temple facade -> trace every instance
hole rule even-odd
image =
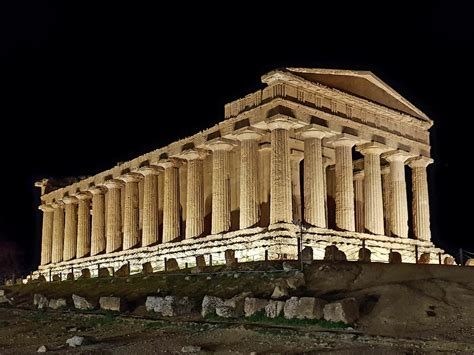
[[[228,250],[240,261],[296,258],[298,251],[297,237],[301,237],[303,246],[312,248],[314,257],[323,259],[326,246],[335,245],[346,254],[348,260],[357,260],[360,248],[364,247],[372,251],[372,261],[388,262],[390,252],[399,252],[404,262],[416,262],[420,255],[430,255],[430,262],[437,263],[449,256],[431,242],[427,168],[431,164],[429,130],[433,122],[422,112],[370,72],[297,68],[274,70],[262,76],[265,88],[226,105],[223,121],[206,130],[64,187],[53,189],[47,179],[35,184],[42,190],[40,210],[43,214],[41,265],[34,275],[80,274],[82,269],[89,269],[94,276],[101,266],[116,269],[127,263],[132,273],[141,271],[143,263],[151,263],[154,270],[163,270],[165,260],[175,259],[180,267],[196,265],[196,256],[210,263],[222,263]]]

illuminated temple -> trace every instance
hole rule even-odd
[[[399,253],[404,262],[415,263],[421,255],[434,264],[449,256],[431,243],[427,168],[433,161],[430,157],[429,130],[433,122],[422,112],[370,72],[341,70],[287,68],[272,71],[262,76],[264,88],[225,105],[224,118],[213,127],[61,188],[55,188],[47,178],[35,184],[42,190],[40,210],[43,214],[41,264],[33,276],[65,275],[72,272],[78,277],[85,268],[95,277],[100,267],[117,269],[128,263],[131,273],[141,272],[144,263],[150,263],[154,271],[164,270],[165,260],[175,259],[179,267],[196,265],[197,257],[216,264],[224,262],[228,250],[241,262],[268,259],[295,259],[298,253],[297,238],[301,236],[304,246],[313,250],[314,259],[323,259],[327,246],[334,245],[346,255],[348,260],[358,260],[360,247],[370,249],[372,262],[388,262],[391,251]]]

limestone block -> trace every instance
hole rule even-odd
[[[36,280],[38,282],[46,282],[46,277],[44,275],[40,275]]]
[[[250,293],[246,292],[235,296],[230,299],[225,300],[223,305],[216,307],[216,314],[221,317],[228,318],[235,318],[240,317],[244,315],[244,305],[246,297],[250,296]]]
[[[74,273],[71,272],[67,274],[66,280],[70,281],[74,281],[75,277],[74,278]]]
[[[292,319],[296,318],[298,310],[298,304],[299,298],[297,297],[292,297],[286,301],[284,307],[284,317],[287,319]]]
[[[292,297],[291,299],[287,300],[285,304],[284,309],[285,318],[290,319],[322,319],[323,315],[323,309],[327,302],[323,300],[312,297]]]
[[[0,296],[5,296],[5,290],[0,289]]]
[[[125,306],[123,301],[122,301],[120,297],[100,297],[99,301],[100,307],[102,310],[115,311],[119,312],[124,310]]]
[[[202,307],[201,314],[203,318],[204,318],[211,314],[216,314],[216,308],[224,305],[224,300],[218,297],[205,295],[202,302]]]
[[[465,264],[465,266],[474,266],[474,259],[470,258],[472,259],[468,259]]]
[[[286,278],[286,282],[288,287],[291,289],[297,289],[297,288],[305,286],[305,282],[304,273],[300,272],[297,272],[294,276]]]
[[[115,272],[115,276],[118,277],[126,277],[130,275],[130,267],[128,263],[127,263],[123,265]]]
[[[288,296],[289,294],[289,292],[287,288],[283,286],[278,285],[276,286],[275,286],[274,290],[271,296],[272,299],[280,299]]]
[[[147,262],[142,265],[142,273],[145,274],[152,274],[153,272],[153,268],[151,262]]]
[[[85,310],[90,310],[94,309],[94,305],[90,302],[88,301],[84,298],[80,296],[73,294],[72,297],[74,304],[74,305],[76,309]]]
[[[47,308],[49,303],[47,298],[44,296],[40,294],[34,294],[34,298],[33,300],[34,306],[35,306],[39,309],[45,309]]]
[[[57,298],[59,299],[50,299],[48,304],[49,308],[54,309],[56,309],[55,310],[60,308],[65,307],[67,306],[66,299],[62,298]]]
[[[203,255],[199,255],[197,256],[196,257],[196,266],[199,267],[204,268],[206,267],[206,263],[205,259]]]
[[[360,248],[359,250],[358,257],[358,261],[361,262],[371,262],[371,252],[369,249],[365,248]]]
[[[267,306],[269,301],[265,299],[254,298],[252,297],[247,297],[246,299],[245,297],[244,309],[245,317],[249,317],[254,315],[258,312],[264,310],[266,306]]]
[[[301,254],[303,262],[312,262],[313,260],[313,248],[308,246],[304,247]]]
[[[446,265],[455,265],[455,261],[454,258],[448,256],[444,258],[443,264]]]
[[[109,272],[109,269],[107,268],[100,268],[99,270],[98,277],[100,278],[105,277],[109,277],[111,276]]]
[[[225,258],[226,264],[227,266],[231,266],[235,265],[238,261],[235,257],[235,251],[229,249],[225,251]]]
[[[430,253],[422,253],[418,261],[418,264],[429,264],[430,262]]]
[[[53,276],[53,281],[61,281],[61,276],[58,274],[54,275]]]
[[[166,261],[166,271],[170,272],[177,271],[179,270],[179,266],[176,260],[177,259],[172,258],[167,260]]]
[[[145,303],[146,309],[148,312],[153,311],[157,313],[161,313],[164,297],[148,296]]]
[[[324,260],[333,261],[335,261],[337,253],[340,250],[334,245],[330,245],[325,248],[325,253]]]
[[[91,278],[91,274],[90,269],[86,268],[81,270],[81,277],[79,278],[84,279],[89,279]]]
[[[265,307],[265,313],[267,317],[271,318],[275,318],[279,316],[283,313],[285,302],[283,301],[270,300],[266,306]]]
[[[402,258],[400,253],[396,252],[390,252],[389,255],[389,263],[394,264],[398,264],[402,263]]]
[[[325,320],[336,322],[342,322],[348,324],[353,324],[359,317],[359,310],[357,302],[354,298],[348,298],[342,300],[330,303],[325,305],[323,311]]]
[[[146,308],[148,312],[152,310],[157,313],[161,313],[164,317],[172,317],[191,313],[194,308],[194,304],[190,298],[186,297],[169,296],[163,297],[158,297],[148,296],[146,302]]]
[[[347,258],[345,253],[344,252],[339,250],[340,251],[337,251],[336,255],[336,259],[334,260],[339,261],[347,261]]]

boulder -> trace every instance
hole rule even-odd
[[[100,297],[99,301],[100,307],[102,310],[113,311],[119,312],[124,310],[125,307],[124,302],[122,302],[120,297]]]
[[[91,273],[90,269],[86,268],[81,270],[81,274],[80,279],[90,279],[91,277]]]
[[[249,317],[254,315],[258,312],[264,310],[266,306],[267,306],[269,301],[265,299],[254,298],[252,297],[246,297],[244,303],[244,309],[245,317]]]
[[[347,257],[345,253],[344,252],[339,250],[338,252],[337,250],[336,257],[336,261],[347,261]]]
[[[67,274],[66,280],[70,281],[74,281],[75,280],[74,273],[71,272]]]
[[[202,309],[201,314],[203,318],[204,318],[211,314],[216,314],[216,308],[219,306],[223,306],[224,304],[224,300],[218,297],[205,295],[203,299],[202,304]]]
[[[43,353],[47,352],[47,349],[45,345],[40,346],[37,350],[37,353]]]
[[[67,344],[71,347],[77,347],[79,346],[91,344],[95,342],[95,340],[93,337],[85,336],[83,337],[79,336],[75,336],[66,340],[66,344]]]
[[[186,297],[169,296],[163,297],[156,297],[148,296],[146,302],[146,308],[148,312],[152,310],[157,313],[161,313],[163,315],[161,316],[172,317],[191,313],[194,307],[193,301]]]
[[[325,253],[324,260],[329,261],[336,261],[337,252],[340,250],[334,245],[330,245],[325,248]]]
[[[418,264],[429,264],[430,262],[430,253],[422,253],[420,257],[419,256]]]
[[[128,263],[127,263],[123,265],[116,271],[114,276],[117,277],[128,277],[130,274],[130,267]]]
[[[55,274],[57,275],[53,275],[53,281],[61,281],[61,275],[59,274]]]
[[[470,258],[472,259],[468,259],[465,263],[465,266],[474,266],[474,259]]]
[[[304,247],[301,253],[301,255],[303,262],[306,262],[311,263],[313,260],[313,249],[314,248],[308,246]]]
[[[284,314],[285,318],[290,319],[323,319],[323,308],[327,302],[323,300],[312,297],[293,297],[286,301],[284,308]]]
[[[286,282],[288,287],[291,289],[297,289],[297,288],[305,286],[305,282],[304,273],[300,272],[297,272],[294,276],[286,278]]]
[[[365,248],[360,248],[358,254],[358,261],[361,262],[371,262],[371,252],[369,249]]]
[[[286,302],[282,301],[270,300],[266,306],[265,307],[265,313],[267,317],[271,318],[275,318],[281,315],[284,309],[285,303]]]
[[[72,297],[74,304],[74,305],[76,309],[85,310],[91,310],[95,308],[93,304],[88,301],[84,298],[80,296],[73,294]]]
[[[98,277],[101,278],[106,277],[110,277],[111,275],[108,268],[99,268]]]
[[[65,307],[67,306],[66,299],[62,298],[57,298],[59,299],[50,299],[49,302],[49,308],[54,309],[56,309],[55,310],[60,308]]]
[[[357,302],[354,298],[349,298],[326,304],[323,311],[324,315],[324,319],[329,321],[336,322],[342,322],[348,324],[353,324],[359,317],[359,310]]]
[[[196,267],[203,268],[207,267],[206,266],[206,264],[205,257],[203,255],[199,255],[197,256],[196,257]]]
[[[181,350],[181,352],[186,353],[192,353],[199,352],[201,351],[201,347],[199,346],[187,345],[189,346],[183,346]]]
[[[221,317],[226,318],[235,318],[240,317],[244,315],[244,308],[245,298],[250,296],[250,293],[246,292],[235,296],[230,299],[225,300],[223,305],[216,307],[216,314]]]
[[[235,251],[233,250],[227,249],[225,252],[225,257],[226,265],[229,266],[233,266],[238,263],[237,257],[236,259],[235,256]]]
[[[0,296],[5,296],[5,290],[1,289],[0,290]]]
[[[44,275],[40,275],[36,280],[38,282],[46,282],[46,277]]]
[[[161,313],[164,297],[150,296],[148,296],[145,303],[146,309],[148,312],[153,311],[157,313]]]
[[[283,270],[286,271],[293,271],[298,270],[298,267],[293,263],[286,261],[282,263]]]
[[[448,256],[444,258],[443,264],[446,265],[455,265],[455,259],[452,257]]]
[[[289,292],[287,288],[283,286],[278,285],[276,286],[275,286],[274,290],[271,296],[272,299],[280,299],[288,296],[289,294]]]
[[[142,265],[142,273],[145,274],[152,274],[153,272],[153,267],[151,263],[152,262],[147,262]]]
[[[44,296],[40,294],[34,294],[34,306],[35,306],[39,309],[45,309],[47,308],[49,303],[47,298]]]
[[[177,271],[179,270],[179,266],[176,260],[177,259],[171,258],[169,259],[167,259],[165,265],[166,263],[165,267],[166,271],[170,272]]]
[[[402,258],[400,253],[391,251],[389,254],[389,263],[392,264],[398,264],[402,263]]]

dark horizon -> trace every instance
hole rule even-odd
[[[256,9],[240,8],[224,11],[223,15],[197,15],[205,8],[166,10],[156,7],[145,8],[139,5],[99,4],[92,6],[45,2],[0,4],[0,56],[3,124],[1,144],[4,169],[1,178],[4,200],[0,208],[0,240],[15,243],[24,253],[24,270],[34,269],[38,266],[41,229],[41,212],[37,210],[40,191],[32,185],[41,178],[91,175],[209,127],[223,119],[224,104],[263,87],[259,76],[275,68],[292,66],[362,70],[370,70],[434,120],[431,136],[433,165],[428,168],[431,205],[432,241],[453,254],[461,247],[474,252],[474,240],[464,228],[470,218],[470,209],[462,208],[474,191],[461,164],[469,165],[465,157],[470,151],[469,113],[470,85],[474,78],[471,66],[474,61],[474,30],[468,6],[445,1],[405,6],[400,5],[384,10],[371,6],[353,5],[344,13],[318,6],[293,10],[280,8],[259,13]]]

